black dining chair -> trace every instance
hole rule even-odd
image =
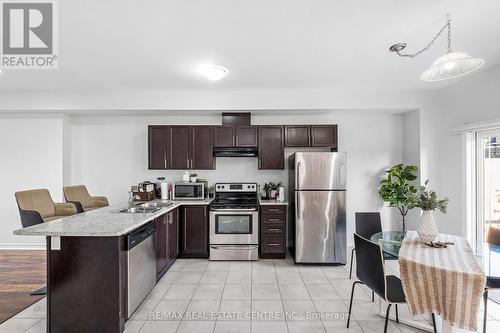
[[[396,322],[399,323],[398,308],[398,304],[405,304],[406,300],[401,281],[399,278],[393,275],[385,275],[383,251],[380,246],[359,235],[354,234],[354,238],[356,251],[356,258],[357,262],[356,269],[357,281],[353,282],[350,301],[347,328],[349,328],[350,319],[352,310],[353,298],[356,284],[364,284],[384,300],[389,303],[386,312],[384,331],[386,333],[391,306],[394,304],[396,313]],[[436,332],[435,318],[433,313],[432,316],[434,332]]]
[[[486,333],[487,319],[487,312],[488,294],[489,290],[500,289],[500,276],[487,276],[485,290],[483,295],[484,305],[483,333]],[[495,228],[490,226],[487,233],[486,242],[493,245],[500,246],[500,228]]]
[[[367,239],[371,239],[371,236],[382,231],[381,217],[379,212],[355,212],[355,233]],[[352,278],[352,274],[354,253],[356,248],[355,247],[352,249],[351,256],[349,278],[350,279]],[[384,252],[384,258],[387,260],[394,260],[398,258]]]

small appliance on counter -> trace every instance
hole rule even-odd
[[[173,200],[205,200],[205,183],[201,182],[175,182],[173,190]]]

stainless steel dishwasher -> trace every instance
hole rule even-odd
[[[126,240],[127,262],[128,272],[127,295],[128,304],[127,315],[128,319],[156,284],[156,254],[153,237],[155,229],[154,221],[141,227],[134,230],[128,234]]]

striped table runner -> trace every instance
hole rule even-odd
[[[410,310],[414,315],[432,312],[439,315],[454,326],[469,330],[476,331],[478,313],[486,279],[473,251],[467,241],[463,238],[444,234],[440,234],[437,240],[455,243],[447,248],[436,249],[426,246],[418,238],[418,234],[414,231],[408,231],[403,242],[399,254],[400,273],[403,287]]]

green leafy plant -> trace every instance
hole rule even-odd
[[[447,207],[449,200],[448,198],[438,199],[435,190],[428,190],[427,187],[429,180],[427,180],[424,185],[420,187],[418,193],[415,205],[415,207],[418,207],[425,211],[431,211],[438,210],[443,213],[446,213]]]
[[[190,177],[197,177],[198,176],[197,173],[192,173],[191,172]]]
[[[275,191],[279,190],[280,185],[281,187],[281,182],[277,183],[270,182],[269,184],[270,188],[271,191],[275,190]]]
[[[269,183],[265,183],[263,187],[264,192],[266,193],[266,197],[270,198],[270,192],[273,191],[278,191],[280,186],[282,185],[280,181],[279,183],[270,182]]]
[[[417,178],[418,167],[414,166],[402,164],[397,164],[386,171],[386,178],[381,181],[380,184],[379,193],[382,199],[392,207],[397,207],[401,214],[402,218],[403,233],[406,230],[405,219],[410,209],[412,209],[416,206],[417,198],[417,188],[412,184]]]

